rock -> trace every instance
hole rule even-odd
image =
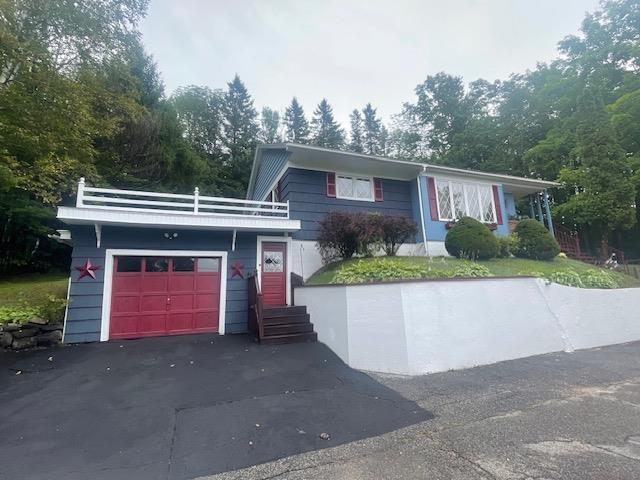
[[[9,332],[0,332],[0,347],[5,348],[9,348],[11,345],[13,341],[13,335]]]
[[[38,333],[38,329],[36,328],[30,327],[26,325],[23,325],[20,329],[13,332],[12,333],[14,338],[16,339],[20,339],[34,336]]]
[[[39,334],[35,338],[38,345],[42,345],[59,344],[62,340],[62,332],[59,330],[55,330],[53,331]]]
[[[40,328],[41,331],[47,332],[57,330],[63,331],[63,324],[61,323],[53,323],[55,324],[50,324],[42,325]]]
[[[48,323],[49,322],[45,319],[38,317],[34,317],[30,319],[29,319],[28,323],[39,325],[44,325]]]
[[[33,337],[18,338],[14,338],[13,342],[12,343],[12,348],[18,350],[32,347],[36,346],[37,342],[36,343],[36,338],[32,336]]]
[[[320,438],[324,440],[329,440],[331,438],[329,433],[323,432],[319,434],[319,438]]]
[[[6,324],[1,327],[3,332],[11,332],[19,330],[21,327],[19,324],[11,323],[7,324]]]

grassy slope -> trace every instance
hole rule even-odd
[[[68,275],[61,273],[48,273],[44,274],[29,274],[0,279],[0,306],[13,305],[24,302],[30,305],[35,306],[41,304],[47,297],[47,295],[52,294],[58,297],[65,298],[67,293]]]
[[[494,259],[477,262],[488,268],[493,275],[501,276],[528,275],[539,273],[548,274],[560,271],[572,270],[579,273],[598,267],[571,259],[558,257],[552,261],[539,261],[515,258],[501,259]],[[442,270],[453,270],[462,260],[450,257],[437,257],[430,259],[426,257],[395,257],[394,261],[411,263],[411,264],[431,262],[433,269]],[[330,265],[315,274],[308,280],[307,284],[322,284],[331,283],[337,270],[344,264],[359,261],[367,261],[371,259],[352,259],[344,262],[338,262]],[[622,287],[640,287],[640,280],[621,273],[614,273],[619,279]]]

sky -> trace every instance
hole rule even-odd
[[[157,62],[169,95],[178,87],[193,84],[223,89],[237,72],[248,88],[258,109],[267,106],[283,111],[295,95],[302,104],[308,118],[324,96],[333,107],[336,118],[347,128],[350,111],[371,102],[386,122],[401,109],[403,103],[415,99],[414,88],[429,75],[442,71],[463,77],[466,83],[481,78],[492,81],[535,68],[537,63],[552,60],[557,54],[557,44],[564,36],[577,33],[586,12],[597,9],[597,0],[260,0],[151,0],[148,16],[141,25],[144,44]]]

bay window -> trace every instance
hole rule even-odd
[[[438,179],[436,185],[438,212],[439,219],[442,221],[453,221],[468,216],[485,223],[496,223],[496,215],[492,187],[491,185],[467,183],[456,181]]]

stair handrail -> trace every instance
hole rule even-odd
[[[249,293],[248,297],[249,303],[249,329],[256,335],[258,339],[262,339],[264,336],[263,299],[257,273],[249,276]]]

